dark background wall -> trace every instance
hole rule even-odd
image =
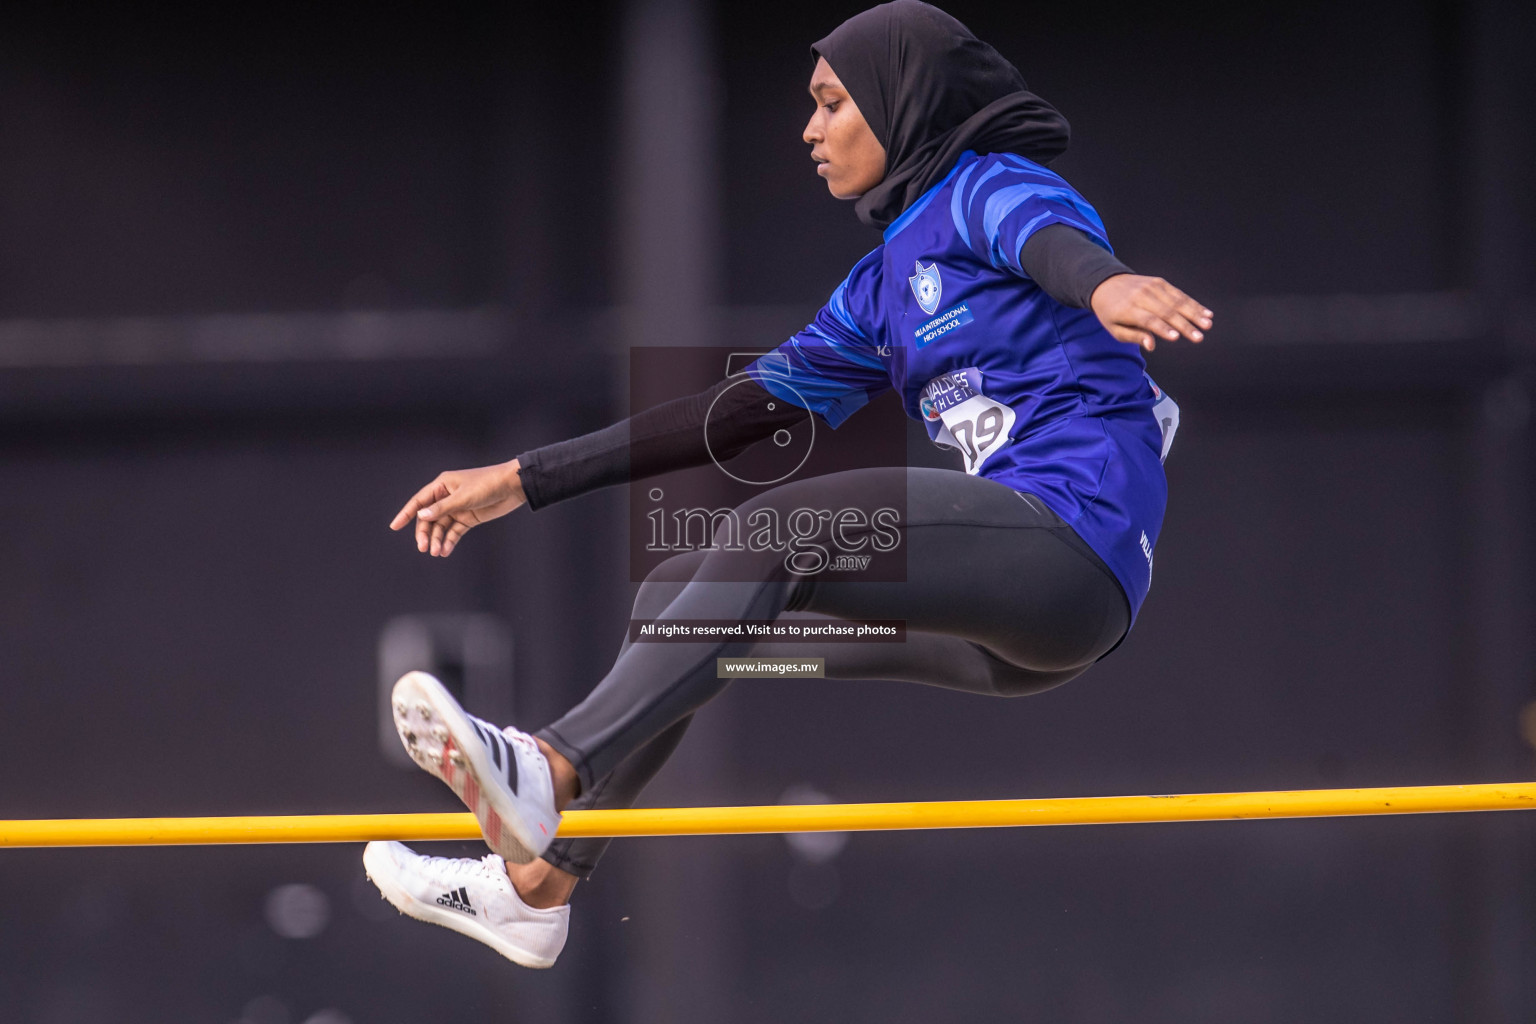
[[[0,818],[454,808],[446,789],[386,764],[376,743],[377,635],[399,613],[486,610],[511,624],[519,724],[551,720],[601,676],[628,614],[623,493],[611,491],[476,532],[450,561],[426,561],[383,525],[409,492],[441,469],[497,460],[621,416],[625,352],[679,275],[713,275],[717,305],[695,317],[731,344],[768,345],[795,328],[876,239],[814,181],[802,141],[809,44],[857,6],[634,3],[194,19],[135,8],[88,20],[37,9],[0,15],[0,694]],[[1100,208],[1121,256],[1212,303],[1219,326],[1202,348],[1163,347],[1150,366],[1183,407],[1156,585],[1136,631],[1113,657],[1070,686],[1027,701],[992,701],[899,684],[745,683],[720,698],[656,788],[655,803],[768,802],[807,785],[841,800],[1137,793],[1528,780],[1536,763],[1518,720],[1533,699],[1531,405],[1536,303],[1536,85],[1525,53],[1536,38],[1528,4],[1485,3],[954,5],[950,9],[1011,57],[1075,126],[1059,169]],[[624,842],[577,899],[571,944],[554,972],[526,973],[453,934],[382,914],[352,847],[6,851],[0,857],[0,1019],[34,1022],[241,1020],[254,1024],[509,1020],[1523,1021],[1536,1019],[1536,822],[1474,816],[855,836],[830,862],[813,863],[776,836]],[[288,882],[312,885],[329,901],[329,925],[312,939],[282,939],[263,914],[271,890]],[[677,235],[634,236],[653,180],[684,211]],[[676,141],[676,164],[652,163],[634,133]],[[651,94],[636,85],[681,67],[698,72]]]

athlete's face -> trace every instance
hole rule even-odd
[[[886,169],[886,153],[851,97],[826,60],[818,59],[809,88],[817,107],[805,129],[802,139],[812,146],[811,156],[832,195],[840,199],[852,199],[861,196],[884,178]]]

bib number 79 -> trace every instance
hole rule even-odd
[[[997,408],[988,408],[973,420],[958,421],[950,430],[959,443],[968,464],[978,463],[982,452],[991,448],[1003,431],[1003,415]]]
[[[941,414],[945,429],[964,458],[967,473],[975,475],[986,460],[1006,443],[1015,418],[1014,410],[982,395],[976,395]]]

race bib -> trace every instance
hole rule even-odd
[[[1179,425],[1179,407],[1148,375],[1144,374],[1156,400],[1152,410],[1160,427],[1162,436],[1161,444],[1160,461],[1165,461],[1170,450]]]
[[[982,394],[982,374],[977,368],[966,368],[937,376],[925,386],[920,394],[920,407],[931,439],[937,444],[958,449],[964,458],[966,473],[975,475],[989,458],[1008,444],[1016,416],[1014,410]]]

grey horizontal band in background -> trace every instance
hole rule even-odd
[[[724,679],[757,678],[825,678],[824,658],[763,657],[731,658],[717,658],[717,678]]]
[[[515,327],[513,314],[494,306],[468,309],[318,313],[275,313],[0,321],[0,369],[109,366],[143,366],[209,363],[284,363],[326,361],[346,362],[489,357],[504,349]]]

